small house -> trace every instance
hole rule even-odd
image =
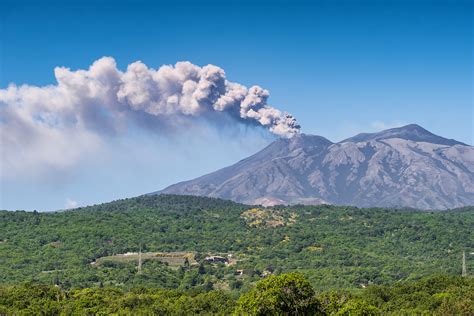
[[[230,261],[226,258],[221,256],[208,256],[207,258],[206,256],[204,260],[209,263],[221,263],[228,264],[229,262]]]

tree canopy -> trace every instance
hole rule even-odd
[[[317,313],[321,313],[318,300],[316,298],[314,290],[310,284],[301,273],[289,273],[277,276],[272,275],[258,282],[254,289],[241,296],[238,302],[237,314],[262,315],[313,315]]]

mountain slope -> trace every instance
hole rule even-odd
[[[386,207],[407,207],[423,209],[444,209],[474,205],[474,147],[435,135],[417,125],[414,124],[370,134],[361,134],[337,143],[333,143],[323,137],[301,134],[289,139],[279,139],[258,153],[233,165],[193,180],[179,183],[165,189],[159,193],[168,193],[217,197],[250,204],[318,204],[323,203],[353,205],[361,207],[381,206]]]

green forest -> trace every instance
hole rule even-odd
[[[0,315],[95,315],[188,315],[192,314],[237,315],[410,315],[472,315],[474,311],[474,279],[455,276],[438,276],[423,278],[416,281],[404,281],[391,286],[373,285],[359,291],[348,291],[342,290],[321,292],[314,289],[303,275],[296,273],[272,275],[258,281],[254,287],[239,297],[228,291],[195,289],[190,290],[163,289],[139,287],[128,290],[114,287],[75,289],[67,290],[57,286],[28,284],[0,287]]]
[[[375,314],[402,311],[409,313],[473,314],[473,278],[461,276],[462,251],[466,252],[466,271],[473,271],[474,207],[441,212],[333,206],[277,206],[268,208],[244,205],[219,199],[171,195],[149,195],[66,211],[50,212],[0,211],[0,314],[34,313],[42,309],[47,314],[70,314],[81,310],[87,313],[172,314],[204,313],[219,314],[286,314],[285,308],[300,310],[299,314],[328,314],[353,315],[356,311]],[[295,294],[289,299],[278,291],[295,287]],[[224,258],[219,262],[210,261],[211,257]],[[291,302],[286,308],[282,302]]]

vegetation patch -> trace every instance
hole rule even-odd
[[[321,246],[312,245],[305,248],[305,249],[312,252],[318,252],[323,251],[323,247]]]
[[[241,218],[243,218],[247,225],[251,227],[282,227],[288,225],[294,224],[298,216],[295,212],[290,213],[272,209],[253,208],[246,211],[241,214]]]

